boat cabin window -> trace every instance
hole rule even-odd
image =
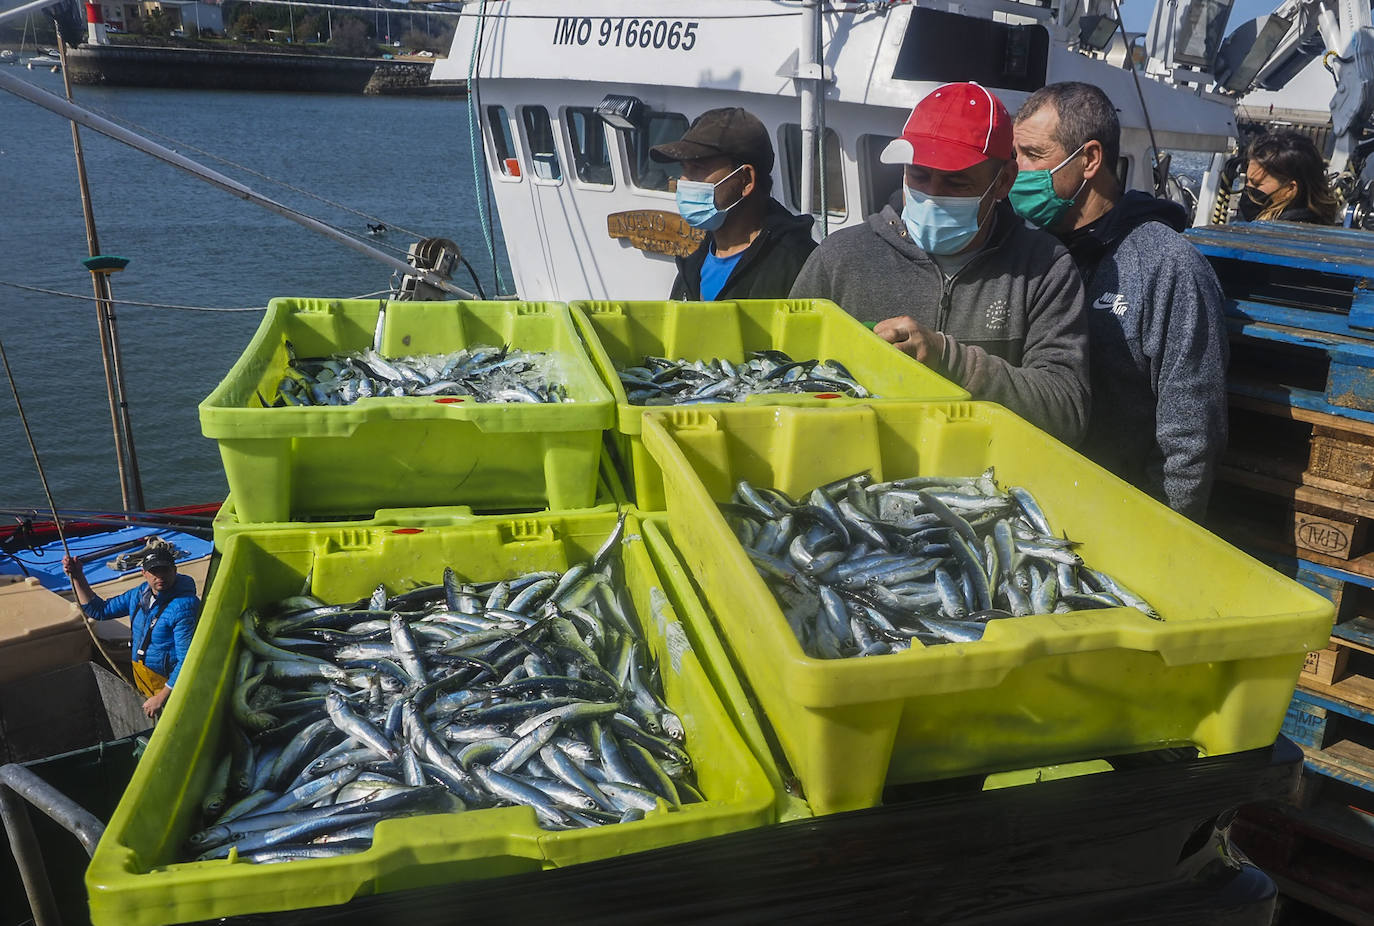
[[[591,107],[567,107],[564,111],[564,120],[576,176],[583,183],[607,186],[613,186],[613,179],[609,149],[607,144],[605,124]]]
[[[557,183],[562,177],[560,161],[554,139],[554,133],[547,109],[542,106],[524,106],[521,110],[526,142],[531,162],[531,170],[533,179]]]
[[[904,166],[897,164],[886,164],[881,162],[880,155],[892,138],[888,135],[862,135],[857,142],[861,202],[864,216],[879,212],[900,189],[903,181]]]
[[[517,180],[521,175],[507,112],[503,106],[490,105],[486,107],[489,142],[488,150],[492,153],[496,168],[501,176]]]
[[[686,131],[689,125],[687,118],[680,113],[654,112],[648,115],[643,126],[622,133],[626,139],[631,178],[634,185],[642,189],[664,191],[675,190],[676,180],[681,176],[681,166],[677,163],[660,164],[649,157],[649,149],[656,145],[679,139]]]
[[[787,189],[788,203],[795,211],[813,214],[819,212],[820,198],[819,164],[815,165],[813,172],[813,202],[806,207],[801,204],[802,132],[800,124],[783,124],[782,129],[782,143],[784,171],[784,179]],[[832,216],[843,217],[846,213],[844,182],[844,167],[839,140],[833,129],[826,128],[824,135],[824,142],[826,174],[826,196],[828,213]]]

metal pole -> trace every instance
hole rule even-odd
[[[815,81],[816,91],[816,140],[818,188],[820,204],[819,213],[822,239],[828,236],[828,207],[825,99],[824,63],[823,46],[823,19],[817,3],[818,9],[814,17],[812,38],[813,56],[817,70]]]
[[[12,792],[31,803],[76,837],[89,856],[93,854],[105,830],[105,825],[91,813],[28,769],[19,764],[8,764],[0,767],[0,793]]]
[[[47,926],[61,922],[59,913],[38,842],[26,807],[10,788],[0,782],[0,815],[23,885],[36,926]],[[0,772],[5,771],[15,766],[5,766]]]
[[[452,293],[463,299],[476,300],[477,296],[430,271],[417,268],[323,223],[260,194],[248,187],[175,152],[24,81],[0,71],[0,90],[4,90],[165,162],[223,190],[319,233],[402,273],[414,276],[446,292]]]
[[[97,317],[100,346],[115,445],[115,454],[121,489],[123,507],[127,510],[133,508],[126,466],[127,454],[121,425],[118,393],[111,357],[110,333],[106,323],[105,300],[109,297],[100,275],[92,270],[92,285],[97,304]],[[100,250],[78,124],[71,122],[71,129],[89,256],[98,256]],[[68,101],[72,99],[70,72],[67,62],[67,46],[58,30],[58,46],[62,67],[65,94]]]
[[[126,473],[130,496],[125,503],[126,510],[142,510],[145,506],[126,392],[124,386],[125,380],[115,314],[108,273],[102,273],[104,290],[103,308],[105,315],[105,323],[109,332],[111,356],[113,362],[118,401],[119,415],[128,465]]]
[[[816,61],[816,47],[814,39],[819,13],[817,0],[807,0],[802,7],[797,79],[800,102],[801,146],[800,210],[815,215],[814,195],[815,191],[814,177],[816,164],[818,116],[817,107],[817,82],[811,78],[818,65]]]

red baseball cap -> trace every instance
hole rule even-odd
[[[917,103],[905,125],[901,136],[891,141],[881,154],[881,162],[892,164],[915,164],[938,170],[951,171],[964,170],[989,158],[1009,160],[1013,157],[1012,119],[1006,107],[989,91],[975,82],[943,84]]]

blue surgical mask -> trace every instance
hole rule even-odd
[[[678,211],[685,221],[693,227],[712,231],[716,230],[724,223],[727,212],[742,200],[737,201],[724,209],[718,209],[715,203],[715,191],[717,186],[729,179],[746,165],[741,165],[714,184],[702,181],[679,179],[677,183],[676,192]]]
[[[927,253],[942,256],[954,254],[964,249],[980,230],[980,210],[984,199],[1000,177],[1001,171],[981,196],[975,197],[931,196],[904,185],[904,203],[902,218],[913,241]]]

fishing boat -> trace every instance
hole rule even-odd
[[[820,235],[861,222],[896,191],[901,173],[878,159],[917,99],[946,80],[978,79],[1012,107],[1044,83],[1073,79],[1101,85],[1122,108],[1122,177],[1127,186],[1170,191],[1165,150],[1203,152],[1211,164],[1195,195],[1195,223],[1205,226],[1228,195],[1220,177],[1237,137],[1235,101],[1272,62],[1275,39],[1241,35],[1223,62],[1220,21],[1209,4],[1160,3],[1160,37],[1145,67],[1122,67],[1133,55],[1114,2],[1049,5],[1002,0],[949,4],[872,1],[831,7],[785,0],[699,0],[695,3],[606,0],[584,11],[537,0],[468,3],[448,58],[435,63],[435,79],[468,80],[470,115],[481,137],[477,202],[493,201],[511,246],[509,291],[524,300],[661,299],[675,274],[672,257],[691,251],[698,240],[674,211],[674,169],[650,162],[648,148],[681,134],[695,115],[720,105],[741,105],[760,116],[776,142],[776,194],[791,210],[816,214]],[[560,869],[363,897],[316,917],[367,922],[417,909],[496,916],[518,895],[524,908],[591,922],[609,909],[625,918],[930,918],[934,921],[1020,922],[1049,918],[1099,922],[1268,922],[1274,885],[1226,848],[1225,817],[1238,802],[1282,797],[1294,786],[1302,756],[1283,740],[1275,748],[1200,758],[1171,751],[1121,761],[1102,775],[1036,770],[1038,785],[985,791],[982,779],[953,781],[945,789],[896,793],[885,805]],[[406,267],[413,292],[461,293],[440,268],[454,263],[437,243]],[[1343,49],[1369,30],[1369,10],[1350,12],[1348,5],[1319,26],[1330,47]],[[1359,108],[1341,119],[1340,168],[1356,178],[1365,170],[1358,136],[1370,114]],[[1140,867],[1164,832],[1175,856],[1146,873]],[[1309,31],[1291,23],[1298,37],[1281,43],[1285,54],[1311,54],[1302,41]],[[1356,67],[1339,70],[1356,87]]]

